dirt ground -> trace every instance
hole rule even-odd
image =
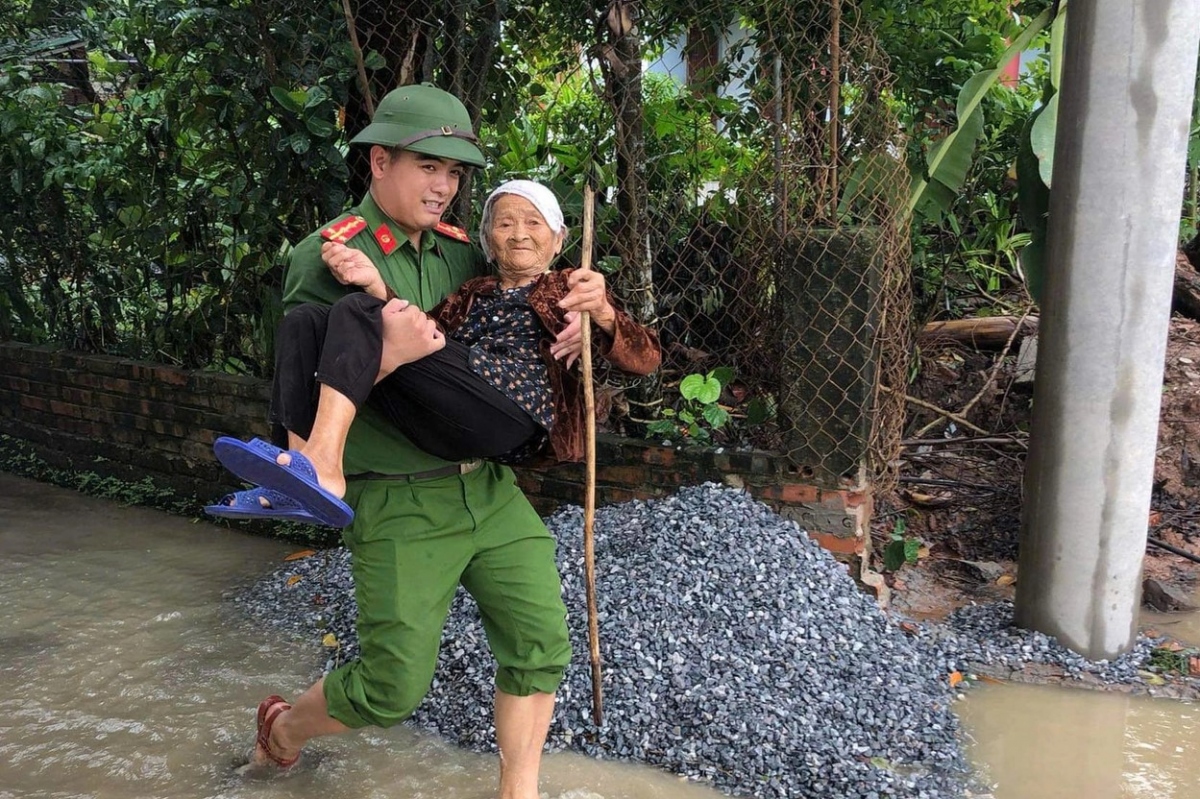
[[[909,389],[910,396],[964,418],[986,434],[958,425],[927,409],[911,403],[898,486],[878,504],[873,530],[875,564],[890,585],[892,608],[918,618],[939,618],[962,604],[1012,598],[1018,581],[1017,556],[1023,476],[1032,401],[1031,384],[1016,383],[1017,343],[1007,353],[984,351],[951,342],[922,347],[919,377]],[[1147,522],[1149,537],[1200,556],[1200,322],[1176,316],[1172,319],[1167,350],[1152,509]],[[1161,604],[1194,595],[1200,581],[1200,565],[1150,544],[1144,563],[1144,577],[1157,583],[1146,594]],[[919,540],[918,561],[889,572],[882,561],[885,548],[899,536]],[[1164,600],[1155,586],[1172,594]]]

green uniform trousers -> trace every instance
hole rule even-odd
[[[555,542],[507,468],[487,462],[471,473],[423,481],[385,480],[350,480],[346,498],[356,511],[354,523],[342,533],[351,554],[357,604],[360,659],[333,670],[325,678],[324,691],[330,716],[351,727],[395,725],[410,716],[427,692],[432,681],[444,622],[456,588],[461,583],[477,602],[497,669],[496,689],[515,696],[556,692],[570,658],[565,609],[555,559]]]

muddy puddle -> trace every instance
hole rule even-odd
[[[970,754],[988,780],[994,783],[994,799],[1114,799],[1195,796],[1200,782],[1200,705],[1085,690],[1009,684],[976,686],[956,708],[972,740]]]
[[[0,799],[83,797],[98,799],[246,797],[304,799],[485,799],[494,795],[495,757],[464,752],[413,728],[362,731],[314,745],[307,765],[282,778],[252,781],[233,772],[252,742],[253,707],[267,692],[302,689],[313,677],[318,655],[312,647],[257,630],[226,597],[274,566],[295,547],[144,509],[130,508],[0,473],[0,598],[6,614],[0,629]],[[1147,797],[1189,797],[1200,782],[1200,707],[1084,691],[1009,685],[979,685],[958,706],[971,742],[970,754],[993,784],[996,799]],[[559,753],[546,757],[541,788],[548,799],[700,799],[721,794],[651,768]]]

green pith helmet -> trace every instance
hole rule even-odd
[[[376,144],[387,147],[397,147],[415,152],[454,160],[477,167],[485,166],[486,162],[473,132],[469,115],[464,105],[456,97],[427,83],[416,85],[408,85],[393,90],[383,97],[376,108],[373,120],[351,140],[351,144]]]

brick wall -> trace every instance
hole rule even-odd
[[[57,468],[90,471],[134,481],[149,475],[155,483],[187,495],[209,500],[236,483],[212,457],[211,444],[218,435],[265,436],[269,386],[260,380],[215,373],[183,370],[164,365],[9,342],[0,344],[0,433],[27,441],[42,458]],[[784,515],[795,519],[827,547],[843,556],[862,552],[869,527],[872,499],[866,490],[825,490],[807,484],[786,460],[771,453],[667,448],[643,441],[600,435],[597,446],[597,505],[666,495],[683,485],[712,481],[743,488]],[[540,512],[547,513],[563,503],[582,504],[585,478],[583,464],[567,464],[550,469],[518,471],[522,486]]]

